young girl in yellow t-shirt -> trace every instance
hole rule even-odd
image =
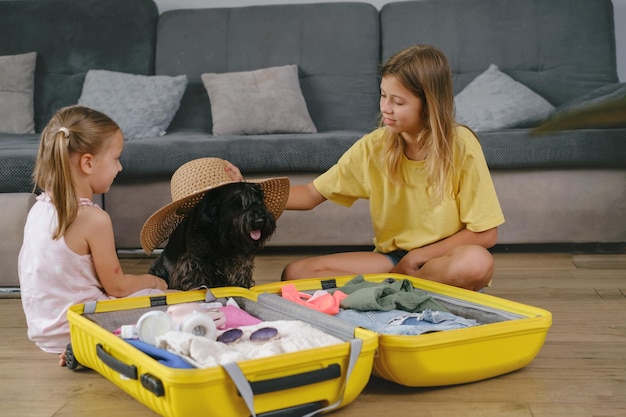
[[[370,213],[375,234],[375,251],[339,253],[297,260],[285,266],[282,280],[370,273],[401,273],[475,290],[481,289],[490,282],[494,267],[493,258],[487,249],[496,243],[498,227],[504,219],[480,144],[471,130],[455,123],[452,79],[447,57],[440,51],[426,44],[407,48],[392,56],[382,68],[380,91],[381,127],[360,139],[326,172],[309,184],[292,186],[286,209],[310,210],[326,200],[348,206],[361,197],[370,201]]]

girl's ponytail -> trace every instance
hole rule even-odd
[[[77,191],[69,156],[73,153],[82,154],[86,153],[97,154],[104,146],[106,140],[112,136],[115,131],[119,130],[119,126],[107,116],[97,111],[81,106],[71,106],[60,109],[51,119],[42,132],[41,139],[33,176],[35,187],[48,194],[57,210],[58,224],[53,234],[54,240],[62,237],[69,226],[77,215],[79,204],[79,197]]]

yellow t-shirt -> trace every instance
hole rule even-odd
[[[485,231],[504,223],[504,218],[480,144],[474,134],[465,127],[460,126],[455,129],[455,138],[453,146],[454,170],[451,180],[454,195],[436,204],[432,202],[427,192],[426,166],[424,161],[413,161],[403,157],[402,166],[407,184],[402,186],[392,182],[384,172],[379,156],[384,140],[385,128],[380,128],[363,137],[347,150],[335,165],[314,180],[313,185],[326,199],[348,207],[360,198],[369,200],[371,217],[375,235],[374,244],[377,251],[385,253],[399,249],[410,250],[436,242],[452,235],[465,228],[475,232]]]

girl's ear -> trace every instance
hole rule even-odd
[[[94,158],[92,154],[88,153],[85,153],[80,156],[79,162],[79,166],[80,170],[86,174],[90,174],[92,170],[94,162]]]

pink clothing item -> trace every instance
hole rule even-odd
[[[226,318],[226,323],[219,329],[225,330],[242,326],[254,325],[262,323],[262,320],[255,317],[238,307],[228,305],[218,309],[223,312]]]
[[[313,295],[306,293],[297,291],[295,285],[291,284],[287,284],[281,287],[283,298],[296,303],[322,312],[327,314],[334,315],[338,313],[339,311],[341,301],[348,296],[339,290],[335,290],[332,294],[323,290],[316,291]]]
[[[58,222],[56,210],[47,194],[41,193],[28,215],[24,230],[24,238],[18,261],[18,271],[21,293],[21,298],[28,327],[28,337],[36,343],[42,350],[52,353],[62,353],[70,341],[69,325],[66,317],[67,309],[72,305],[97,300],[114,299],[105,293],[97,277],[91,255],[78,255],[67,246],[63,237],[56,240],[51,238]],[[131,296],[161,294],[162,290],[146,289],[135,293]],[[99,207],[88,199],[81,199],[80,205]]]

